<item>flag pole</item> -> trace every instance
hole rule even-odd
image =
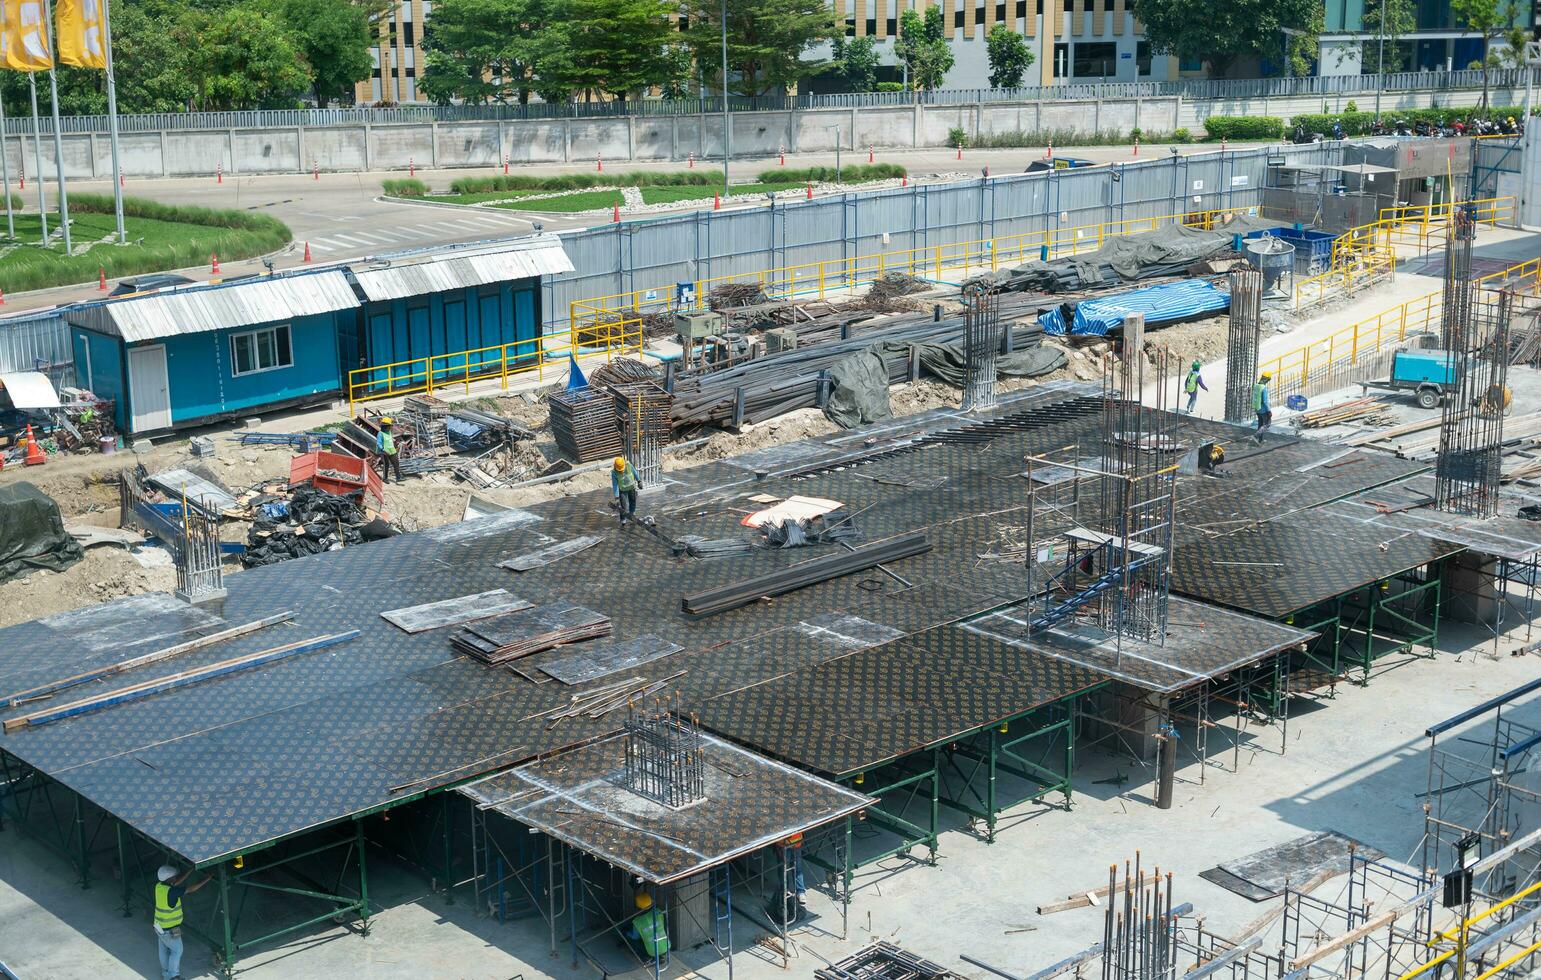
[[[40,127],[38,120],[37,98],[35,81],[36,71],[28,71],[29,87],[31,104],[34,153],[39,203],[39,216],[43,248],[48,246],[48,226],[41,151]]]
[[[66,257],[72,255],[71,232],[69,222],[67,191],[65,181],[61,127],[58,104],[57,69],[51,66],[49,72],[54,147],[58,185],[58,195],[60,207],[60,223],[62,227]],[[57,63],[52,9],[49,0],[44,0],[45,25],[48,48],[53,56],[52,60]]]
[[[5,199],[5,205],[7,224],[7,237],[15,240],[14,218],[9,187],[9,179],[8,159],[6,153],[6,128],[3,98],[0,98],[0,181],[3,181],[3,192]],[[17,144],[21,146],[20,139]]]
[[[120,244],[126,244],[126,236],[122,189],[118,123],[109,0],[100,0],[103,12],[103,34],[112,167],[111,177],[114,191],[117,233]]]

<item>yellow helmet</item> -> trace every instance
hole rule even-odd
[[[380,424],[388,426],[393,424],[394,421],[392,417],[385,416],[380,419]]]
[[[1265,381],[1271,380],[1272,376],[1271,372],[1263,372],[1260,376],[1260,380]]]
[[[626,465],[626,461],[624,457],[616,457],[613,462],[613,466],[616,471],[621,471],[625,469]]]
[[[653,901],[649,893],[643,892],[638,892],[635,897],[635,901],[636,907],[640,910],[646,910],[652,907]]]

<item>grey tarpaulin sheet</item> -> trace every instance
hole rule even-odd
[[[837,364],[830,372],[834,384],[825,411],[829,419],[846,428],[889,417],[888,387],[889,381],[888,362],[909,360],[912,347],[918,347],[921,371],[957,388],[964,384],[965,362],[961,345],[923,344],[914,345],[891,341],[879,343]],[[1000,356],[997,360],[997,375],[1031,377],[1047,374],[1065,365],[1065,353],[1056,347],[1034,346]]]
[[[62,571],[82,558],[82,546],[65,530],[57,503],[29,482],[19,482],[6,486],[0,486],[0,582],[41,569]]]
[[[1230,223],[1210,231],[1173,224],[1150,232],[1111,238],[1100,249],[1046,262],[1032,262],[980,276],[975,281],[986,282],[1008,290],[1058,292],[1181,273],[1191,266],[1232,248],[1235,236],[1278,227],[1278,221],[1239,215]]]

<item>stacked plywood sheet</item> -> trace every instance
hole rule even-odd
[[[561,645],[608,635],[612,629],[609,617],[580,606],[560,603],[541,606],[469,624],[451,635],[451,643],[459,651],[489,664],[500,665]]]

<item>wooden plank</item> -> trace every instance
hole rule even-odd
[[[1379,914],[1362,925],[1310,950],[1290,962],[1290,970],[1299,970],[1309,966],[1355,942],[1376,932],[1393,922],[1403,913],[1406,907],[1398,907]]]
[[[23,727],[37,727],[52,722],[93,712],[163,692],[260,666],[351,640],[359,636],[361,631],[353,630],[348,632],[313,638],[238,657],[107,692],[51,709],[7,719],[2,726],[7,734]]]
[[[1087,907],[1094,904],[1094,899],[1100,899],[1109,895],[1110,885],[1103,885],[1085,892],[1069,896],[1063,901],[1050,903],[1037,907],[1037,914],[1046,915],[1073,909]],[[1137,878],[1136,889],[1144,887],[1152,879],[1149,873],[1142,871]],[[1114,888],[1121,892],[1128,880],[1121,880]]]
[[[531,608],[533,604],[502,589],[495,590],[382,612],[381,617],[406,633],[413,634]]]
[[[79,674],[7,696],[0,701],[3,706],[12,707],[24,702],[46,698],[60,691],[160,661],[260,630],[272,625],[292,619],[293,611],[287,611],[234,627],[121,662]]]

